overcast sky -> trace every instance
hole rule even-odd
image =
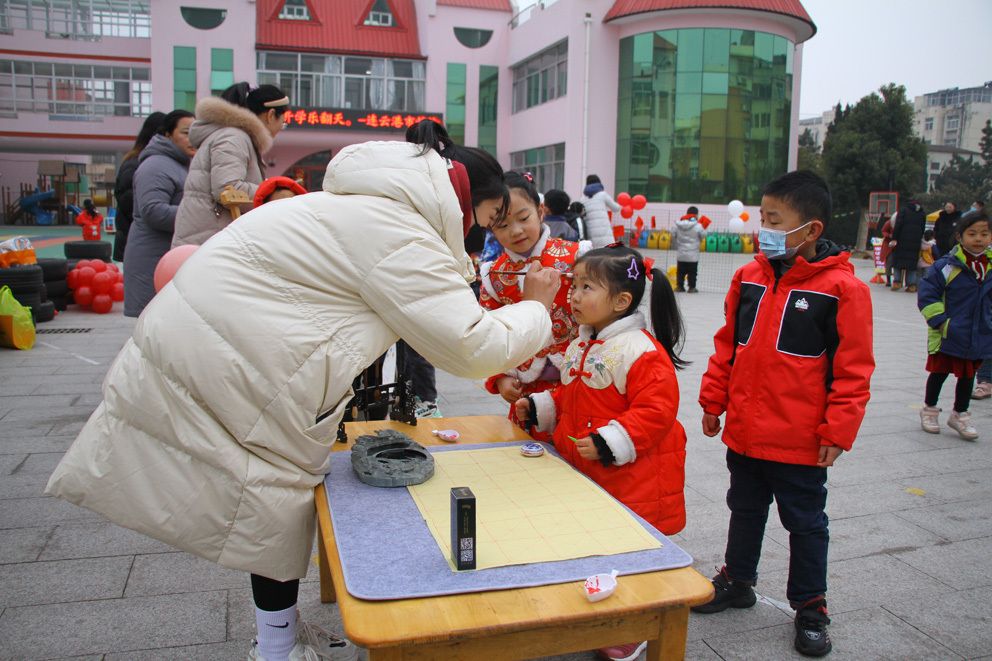
[[[992,39],[988,36],[992,23],[992,0],[800,0],[817,26],[817,34],[804,44],[802,70],[800,112],[802,118],[818,115],[838,102],[854,104],[863,96],[889,82],[905,85],[909,98],[945,88],[979,86],[992,79]]]

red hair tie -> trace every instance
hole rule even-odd
[[[655,260],[651,258],[644,258],[643,263],[645,268],[646,276],[648,280],[653,281],[653,272]]]

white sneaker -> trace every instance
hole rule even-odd
[[[959,413],[955,411],[948,417],[947,425],[958,433],[964,440],[976,440],[978,437],[978,432],[971,422],[971,414],[968,412]]]
[[[358,661],[358,648],[345,638],[331,633],[318,626],[298,620],[296,643],[288,656],[288,661]],[[249,661],[267,661],[257,650],[257,641],[253,639],[248,657]]]
[[[921,426],[924,431],[935,434],[940,433],[940,428],[938,418],[941,409],[929,406],[925,406],[920,410]]]

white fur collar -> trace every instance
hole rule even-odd
[[[596,339],[603,341],[617,336],[623,333],[638,330],[642,330],[646,328],[646,323],[643,314],[639,312],[635,312],[630,315],[616,320],[603,329],[598,335]],[[587,341],[592,337],[593,331],[592,326],[586,325],[581,325],[579,331],[579,339],[583,341]]]
[[[248,134],[259,153],[266,153],[272,145],[273,137],[258,116],[249,110],[235,105],[216,97],[205,97],[196,104],[194,130],[196,124],[212,124],[240,129]]]

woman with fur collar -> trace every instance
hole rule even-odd
[[[209,97],[200,100],[196,106],[196,119],[190,131],[190,143],[198,150],[190,165],[183,198],[177,214],[172,247],[188,244],[200,245],[233,221],[229,210],[220,203],[220,194],[228,186],[244,192],[250,200],[265,177],[262,156],[271,147],[273,139],[283,127],[282,112],[290,102],[284,92],[274,85],[262,85],[252,90],[246,81],[229,87],[219,98]]]

